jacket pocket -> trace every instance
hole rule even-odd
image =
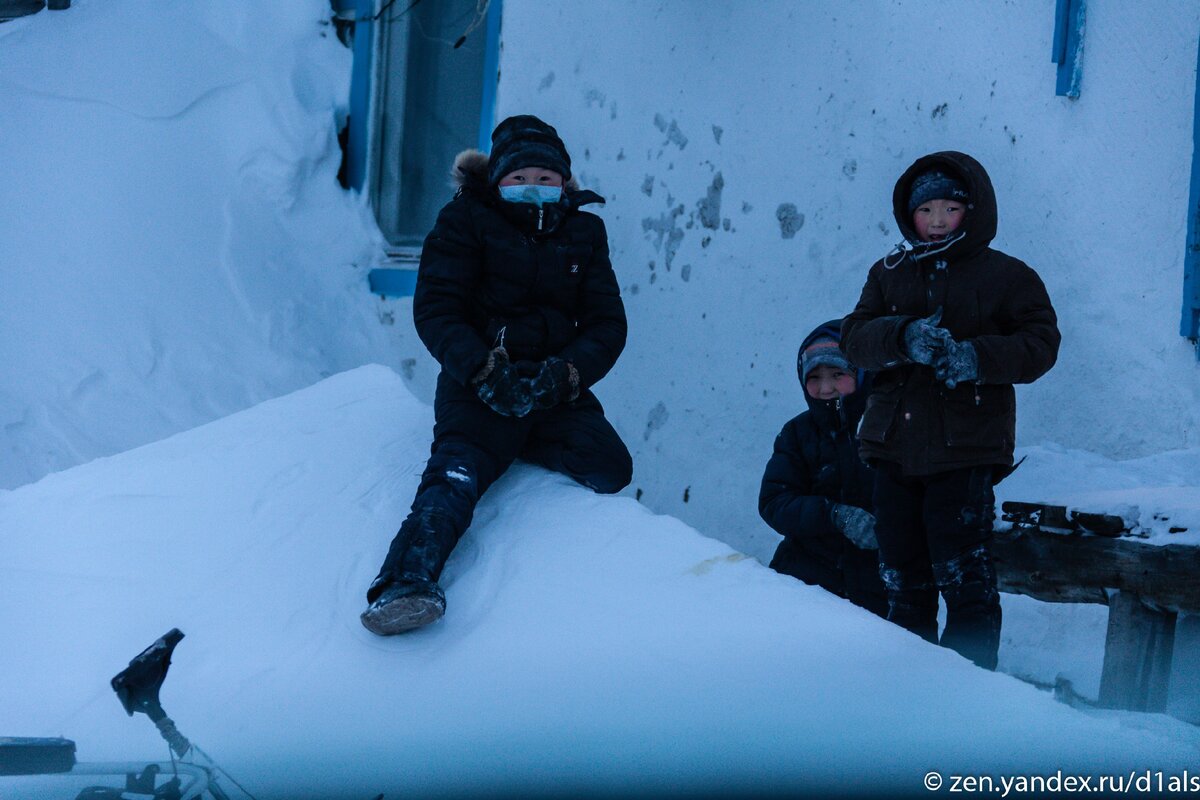
[[[970,384],[947,392],[942,407],[946,447],[961,448],[1010,450],[1014,447],[1015,431],[1015,400],[1011,386],[978,386]]]
[[[873,392],[868,399],[858,434],[860,439],[864,441],[879,443],[884,443],[888,441],[894,429],[900,398],[899,389],[888,393]]]

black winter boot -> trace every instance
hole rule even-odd
[[[364,626],[373,633],[381,636],[398,634],[430,624],[441,618],[445,611],[445,596],[438,583],[424,575],[412,573],[404,573],[386,581],[382,586],[377,596],[360,618]]]
[[[419,628],[437,621],[444,615],[446,603],[444,593],[436,581],[456,541],[456,534],[447,517],[436,510],[426,509],[409,515],[395,538],[379,575],[373,582],[367,593],[369,605],[360,618],[365,628],[378,635],[392,635]]]
[[[979,546],[951,560],[933,565],[935,577],[947,604],[947,622],[941,638],[941,645],[954,650],[980,667],[994,671],[997,665],[1002,618],[996,574],[985,546]]]

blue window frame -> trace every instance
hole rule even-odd
[[[1183,302],[1180,333],[1197,345],[1197,357],[1200,358],[1200,77],[1198,77],[1194,104],[1193,151],[1187,225],[1187,238],[1184,263],[1184,277]],[[1200,70],[1200,54],[1198,54],[1198,70]]]
[[[1085,0],[1056,0],[1055,25],[1053,39],[1052,62],[1058,65],[1056,89],[1056,95],[1072,98],[1078,98],[1080,93],[1083,41],[1085,22]]]
[[[457,152],[470,147],[490,148],[499,71],[501,0],[441,0],[435,3],[404,0],[340,0],[355,5],[355,11],[346,173],[348,185],[365,195],[388,242],[386,261],[368,275],[371,291],[389,297],[412,294],[413,274],[422,241],[448,197],[445,176]]]

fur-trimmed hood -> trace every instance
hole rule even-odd
[[[450,173],[451,185],[457,190],[466,190],[478,193],[483,196],[489,195],[488,176],[489,155],[477,149],[467,149],[457,155]],[[581,189],[575,176],[571,176],[564,188],[566,193],[579,193]]]

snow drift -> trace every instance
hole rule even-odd
[[[221,0],[197,4],[80,1],[67,12],[45,12],[0,26],[0,266],[5,275],[0,301],[0,366],[9,378],[0,387],[0,487],[11,488],[53,471],[168,436],[363,363],[385,359],[387,351],[366,287],[366,269],[381,238],[364,204],[338,187],[337,117],[346,109],[350,55],[328,28],[329,6],[320,0],[249,3]]]
[[[358,623],[364,592],[414,491],[428,451],[432,413],[388,369],[370,365],[148,446],[65,471],[0,496],[0,578],[10,599],[0,606],[0,674],[21,691],[0,694],[3,735],[68,736],[77,742],[81,761],[164,757],[164,746],[145,720],[128,721],[106,683],[130,657],[174,625],[186,633],[163,693],[164,706],[184,731],[260,798],[408,796],[436,792],[765,793],[919,793],[924,773],[1098,773],[1194,765],[1200,734],[1186,725],[1133,714],[1083,714],[1012,678],[980,670],[836,598],[767,569],[670,517],[656,516],[630,498],[596,495],[556,474],[519,463],[484,497],[472,527],[446,567],[448,615],[429,629],[390,639],[373,638]],[[46,796],[48,783],[9,777],[0,781],[4,798]]]

